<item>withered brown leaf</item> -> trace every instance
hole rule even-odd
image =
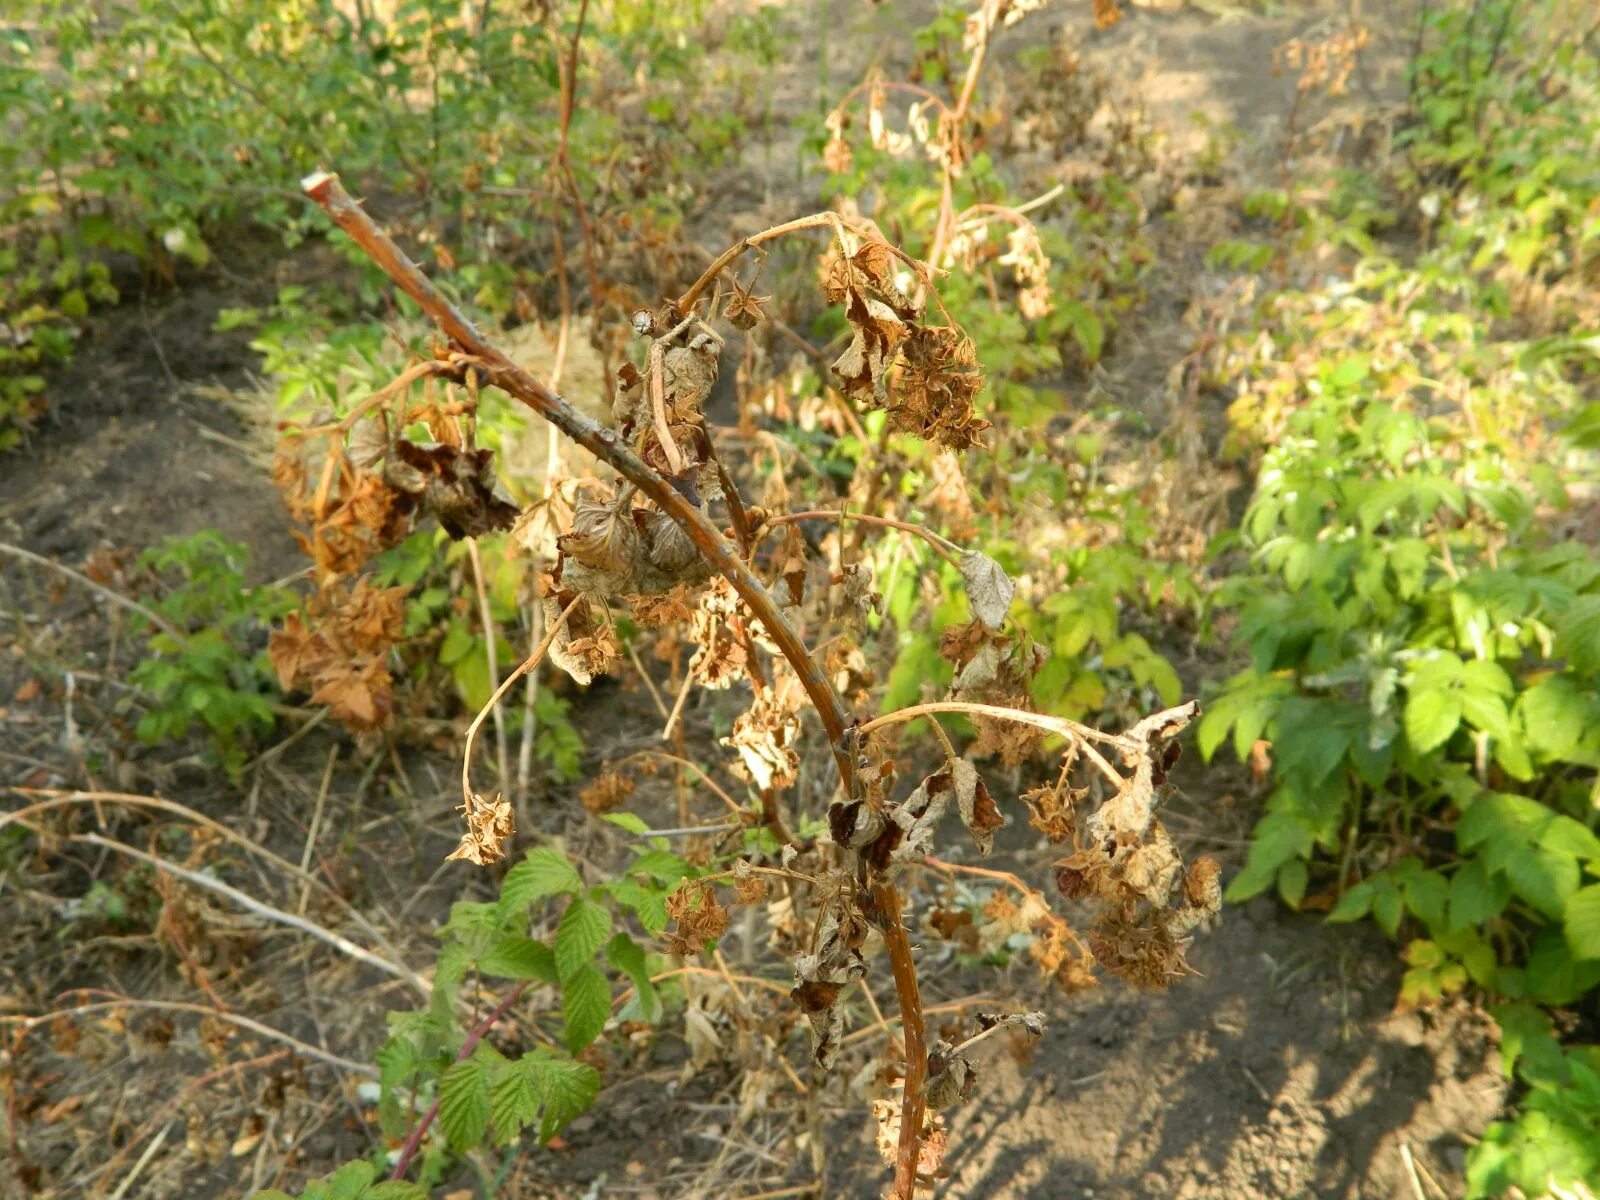
[[[499,483],[493,467],[494,453],[487,448],[463,449],[443,443],[414,443],[401,437],[394,444],[394,455],[386,466],[385,479],[391,486],[419,498],[425,510],[435,516],[451,538],[476,537],[512,527],[520,511]]]
[[[1015,594],[1015,584],[1001,566],[992,558],[978,551],[969,551],[960,555],[959,564],[973,614],[991,630],[999,630],[1003,625]]]
[[[337,718],[354,730],[374,730],[387,720],[393,706],[392,681],[384,659],[375,657],[367,660],[334,661],[323,665],[313,678],[317,686],[311,697],[313,703],[326,704]]]
[[[992,852],[995,832],[1007,824],[1006,818],[1000,811],[975,767],[967,759],[956,759],[950,765],[958,811],[981,854],[986,857]]]

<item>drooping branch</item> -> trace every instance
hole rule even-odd
[[[880,245],[894,257],[906,265],[918,279],[920,288],[931,290],[931,271],[928,265],[917,260],[857,222],[845,219],[835,212],[829,211],[809,215],[780,224],[741,239],[719,254],[689,289],[671,304],[679,314],[687,315],[692,306],[719,275],[747,251],[785,235],[802,230],[818,228],[845,228],[857,236]]]
[[[1108,734],[1067,718],[1006,707],[958,700],[932,702],[902,708],[873,719],[861,726],[859,732],[863,737],[883,727],[943,712],[1007,720],[1035,727],[1065,738],[1078,747],[1115,787],[1123,783],[1122,776],[1090,743],[1096,741],[1112,745],[1121,750],[1137,752],[1142,744],[1127,735]]]
[[[680,493],[666,477],[647,464],[611,429],[579,412],[495,347],[434,286],[417,266],[348,194],[334,173],[318,172],[301,181],[304,190],[424,312],[461,351],[475,361],[465,365],[531,408],[563,433],[616,470],[671,518],[691,540],[711,567],[725,576],[794,670],[824,726],[847,794],[854,793],[854,762],[844,735],[851,719],[840,697],[779,609],[773,598],[701,507]]]
[[[958,565],[959,546],[922,525],[874,515],[844,511],[810,510],[768,517],[765,523],[768,528],[810,520],[848,521],[880,528],[892,528],[915,535],[931,546],[939,555],[953,566]]]

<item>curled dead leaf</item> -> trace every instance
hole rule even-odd
[[[940,1039],[928,1055],[928,1074],[925,1086],[925,1102],[930,1109],[942,1111],[968,1099],[976,1080],[976,1071],[972,1063],[963,1055],[955,1052],[955,1048],[950,1042]]]
[[[855,618],[864,622],[869,615],[882,612],[883,596],[873,588],[873,576],[870,564],[862,562],[846,564],[841,572],[845,604],[852,610]]]
[[[393,445],[394,455],[386,465],[385,480],[391,486],[419,499],[425,511],[437,517],[450,538],[476,537],[512,527],[520,512],[499,483],[493,466],[494,453],[487,449],[464,449],[442,443],[414,443],[401,437]]]
[[[956,759],[950,765],[958,811],[981,854],[986,857],[992,852],[995,832],[1007,824],[1006,818],[1000,811],[975,767],[967,759]]]
[[[890,861],[900,863],[916,860],[932,851],[934,834],[948,806],[953,788],[953,764],[927,776],[901,803],[889,811],[890,820],[903,834],[889,856]]]
[[[960,556],[959,564],[973,614],[991,630],[999,630],[1003,625],[1015,594],[1015,584],[1004,570],[995,560],[979,551],[967,551]]]
[[[823,901],[823,909],[809,952],[794,958],[796,985],[790,993],[811,1024],[814,1060],[826,1070],[832,1066],[841,1044],[845,1019],[839,1001],[845,986],[865,974],[865,962],[860,950],[868,930],[867,920],[854,900],[849,879],[839,879]]]

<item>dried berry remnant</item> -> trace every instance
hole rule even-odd
[[[1116,0],[1093,0],[1093,15],[1097,30],[1105,30],[1111,28],[1121,19],[1122,13]]]
[[[724,309],[724,317],[738,329],[748,331],[767,318],[763,306],[772,300],[772,296],[757,296],[753,294],[754,283],[747,289],[735,283],[733,292]]]
[[[1071,839],[1076,828],[1076,805],[1087,796],[1087,791],[1068,788],[1064,783],[1045,785],[1026,792],[1021,797],[1030,812],[1029,821],[1033,828],[1044,834],[1051,843],[1061,843]]]
[[[742,904],[758,903],[766,899],[768,892],[767,883],[752,867],[748,860],[740,859],[733,864],[732,872],[735,882],[736,902]]]
[[[942,447],[959,451],[975,445],[991,424],[975,415],[974,402],[983,385],[983,377],[972,341],[961,330],[950,327],[917,327],[909,334],[901,350],[906,367],[898,382],[897,402],[887,408],[892,427],[915,434]]]
[[[465,859],[482,866],[492,865],[504,857],[502,843],[514,833],[514,825],[511,805],[497,793],[492,800],[485,801],[482,794],[470,793],[458,810],[462,813],[467,827],[456,850],[446,857],[446,861]]]
[[[726,931],[729,921],[728,910],[717,901],[713,886],[705,880],[687,880],[668,896],[665,903],[667,915],[676,922],[676,927],[666,935],[665,940],[671,953],[683,955],[700,954],[708,944],[718,938]]]
[[[1094,971],[1094,959],[1089,948],[1066,921],[1050,913],[1040,925],[1029,948],[1029,954],[1045,976],[1053,978],[1066,994],[1073,994],[1099,986]]]
[[[635,785],[632,778],[618,771],[610,770],[604,772],[592,783],[579,792],[579,802],[588,812],[599,815],[619,807],[634,793]]]
[[[686,584],[677,586],[665,593],[654,595],[636,594],[624,596],[632,611],[635,619],[643,628],[659,628],[690,620],[693,612],[694,598],[692,586]]]
[[[1155,989],[1164,988],[1189,971],[1180,941],[1164,923],[1148,919],[1142,921],[1127,913],[1112,911],[1103,915],[1089,932],[1089,944],[1096,960],[1101,967],[1134,986]]]

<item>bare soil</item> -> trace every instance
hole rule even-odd
[[[949,1177],[934,1193],[946,1197],[1414,1198],[1428,1175],[1454,1190],[1465,1145],[1497,1111],[1504,1094],[1488,1020],[1466,1003],[1426,1013],[1393,1010],[1399,972],[1392,945],[1369,929],[1338,929],[1258,899],[1200,938],[1191,956],[1197,976],[1158,994],[1113,984],[1070,999],[1045,989],[1025,959],[998,977],[948,964],[926,972],[930,1006],[987,996],[991,1007],[1044,1008],[1049,1030],[1031,1054],[990,1059],[971,1101],[950,1113]],[[453,900],[489,894],[487,878],[441,859],[454,841],[454,740],[365,759],[320,727],[264,756],[238,787],[199,766],[185,747],[130,748],[127,737],[138,707],[119,678],[129,661],[115,609],[46,572],[0,557],[0,782],[33,788],[86,786],[169,796],[318,874],[387,935],[407,963],[431,962],[431,930]],[[137,547],[210,527],[252,547],[257,579],[279,578],[302,566],[263,466],[271,418],[255,390],[246,336],[213,331],[219,309],[269,298],[273,279],[309,265],[249,250],[176,290],[126,288],[135,299],[97,317],[74,363],[52,383],[52,414],[27,447],[0,460],[0,539],[79,568],[95,547]],[[6,1097],[0,1196],[242,1197],[257,1186],[293,1186],[381,1143],[358,1080],[220,1018],[135,1004],[9,1033],[0,1066]],[[23,847],[0,836],[0,1015],[38,1014],[132,996],[136,1001],[224,1006],[340,1058],[369,1063],[389,1010],[417,1003],[400,983],[198,889],[182,887],[72,837],[98,828],[126,843],[211,867],[270,903],[337,927],[338,908],[214,839],[166,830],[109,803],[102,824],[50,816],[55,837]],[[439,1184],[444,1197],[752,1196],[826,1180],[816,1195],[876,1197],[886,1182],[863,1103],[843,1084],[807,1075],[805,1046],[781,995],[754,989],[707,1015],[720,1055],[676,1023],[601,1048],[605,1092],[550,1150],[527,1149],[500,1184],[462,1165]],[[1137,92],[1174,147],[1193,147],[1195,109],[1241,131],[1230,189],[1277,167],[1272,151],[1294,106],[1294,83],[1270,73],[1272,48],[1343,13],[1343,5],[1221,6],[1230,16],[1133,6],[1115,30],[1093,34],[1082,5],[1061,3],[1005,36],[996,76],[1021,48],[1071,25],[1087,57]],[[1155,415],[1167,410],[1166,377],[1194,337],[1182,320],[1190,297],[1226,282],[1204,270],[1201,222],[1163,235],[1161,283],[1106,365],[1107,380]],[[776,114],[815,106],[817,22],[829,20],[835,93],[867,62],[903,60],[907,8],[833,4],[785,12],[801,60],[777,77]],[[1236,869],[1258,800],[1244,772],[1185,766],[1169,820],[1187,853],[1212,852]],[[659,718],[639,690],[609,682],[573,696],[588,768],[657,740]],[[558,838],[578,860],[604,864],[620,851],[620,835],[575,804],[575,788],[550,788],[532,804],[536,835]],[[798,132],[779,121],[768,153],[745,165],[742,198],[753,213],[792,202]],[[752,1106],[748,1052],[732,1014],[739,1008],[791,1030],[776,1049],[809,1085],[803,1103],[780,1072]],[[1379,108],[1393,96],[1405,25],[1384,13],[1361,87]],[[1014,825],[993,864],[1040,881],[1051,853]],[[1165,638],[1191,682],[1215,670],[1182,629]],[[711,746],[716,715],[712,705],[689,709],[689,742]],[[640,793],[640,812],[670,822],[678,803],[663,787]],[[881,1037],[847,1053],[841,1079],[870,1067]],[[114,920],[95,898],[109,886],[127,917]]]

